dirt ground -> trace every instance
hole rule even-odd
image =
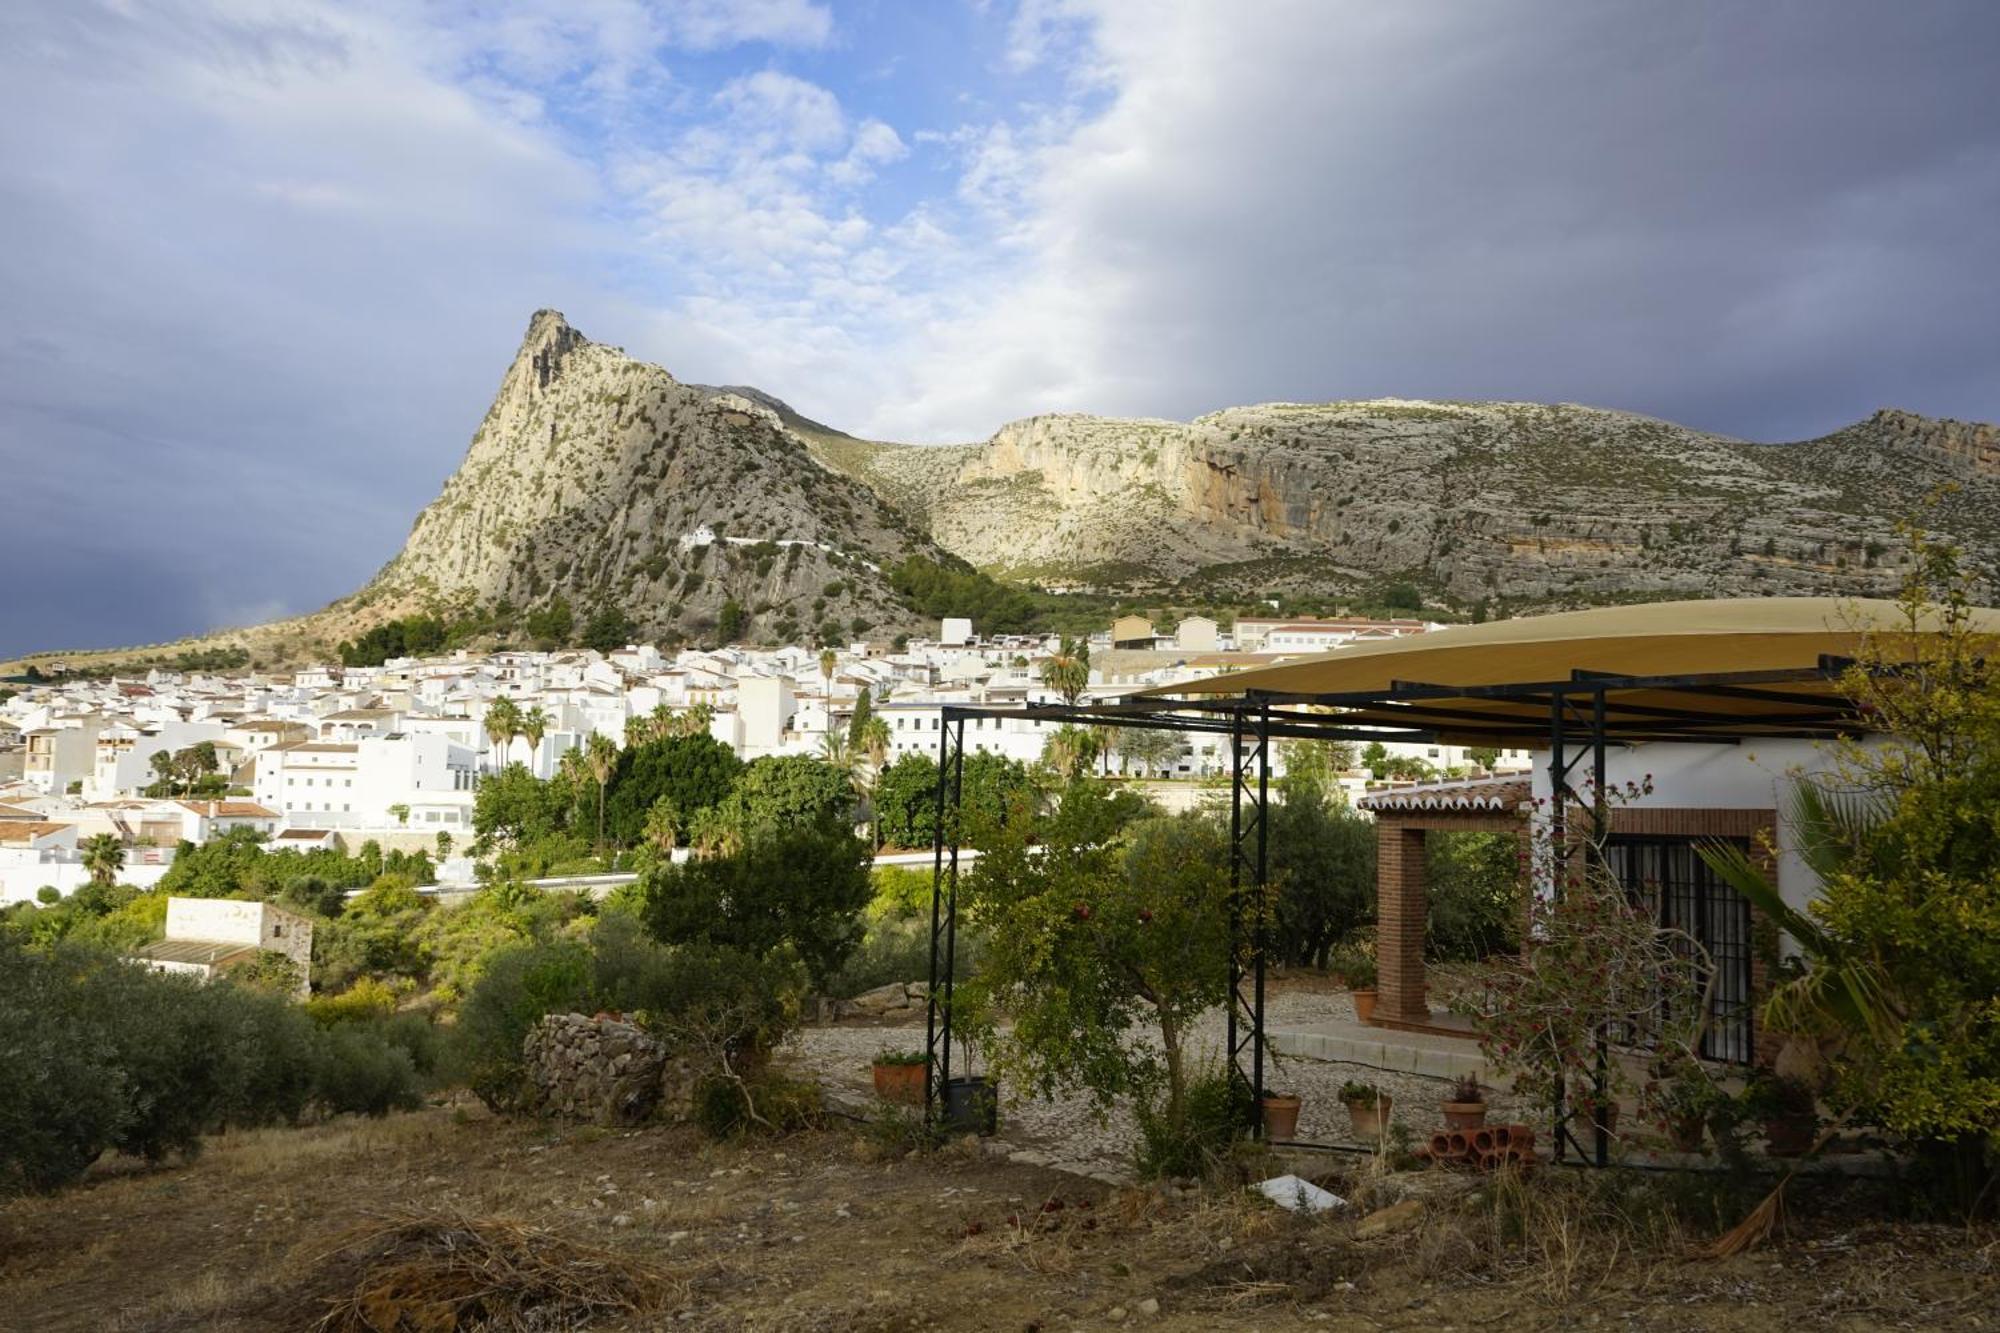
[[[1725,1262],[1691,1258],[1692,1240],[1633,1250],[1584,1215],[1519,1213],[1526,1220],[1494,1226],[1494,1186],[1466,1182],[1433,1197],[1410,1228],[1367,1239],[1355,1213],[1302,1220],[1235,1190],[1124,1190],[982,1156],[971,1142],[913,1156],[849,1123],[778,1139],[716,1146],[687,1126],[615,1131],[497,1120],[478,1108],[455,1105],[390,1118],[222,1136],[192,1164],[106,1163],[73,1192],[0,1205],[0,1328],[26,1330],[252,1330],[309,1328],[328,1310],[330,1237],[386,1213],[414,1210],[461,1219],[508,1218],[656,1273],[661,1297],[646,1311],[579,1320],[550,1314],[531,1327],[817,1330],[1216,1328],[1432,1329],[1616,1327],[1631,1329],[2000,1329],[2000,1235],[1945,1226],[1856,1224],[1837,1201],[1796,1204],[1787,1238]],[[1379,1204],[1405,1180],[1355,1177],[1328,1183]]]

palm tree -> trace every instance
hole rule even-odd
[[[1044,660],[1041,669],[1043,683],[1062,697],[1066,705],[1074,707],[1089,685],[1089,651],[1087,641],[1064,637],[1057,652]]]
[[[496,768],[504,767],[506,750],[514,737],[520,733],[521,713],[517,705],[510,699],[503,697],[493,701],[487,708],[484,723],[485,732],[501,756]]]
[[[1097,739],[1090,728],[1065,724],[1050,734],[1045,744],[1043,759],[1056,772],[1066,778],[1074,778],[1086,771],[1096,756]]]
[[[877,815],[873,803],[873,792],[880,779],[891,740],[889,728],[885,719],[878,715],[870,715],[863,723],[857,743],[866,765],[857,768],[853,784],[857,793],[868,803],[871,840],[871,846],[880,844]]]
[[[81,846],[81,861],[90,875],[93,884],[106,887],[112,885],[125,862],[125,851],[123,843],[116,835],[104,833],[91,836]]]
[[[715,714],[714,706],[706,701],[695,704],[680,716],[679,721],[682,733],[686,735],[707,735]]]
[[[649,809],[644,825],[644,837],[647,842],[663,854],[669,855],[679,844],[678,827],[679,815],[670,798],[662,797]]]
[[[651,737],[655,740],[662,740],[675,735],[680,725],[672,708],[664,701],[659,701],[649,715],[651,723]]]
[[[831,733],[832,725],[832,703],[831,680],[838,662],[837,654],[832,647],[822,648],[819,654],[818,663],[823,680],[824,705],[827,730]]]
[[[635,748],[648,742],[653,736],[653,723],[649,716],[636,715],[626,719],[624,726],[624,743],[627,748]]]
[[[697,854],[731,856],[739,852],[744,844],[741,829],[722,806],[703,807],[691,820],[690,845]]]
[[[856,751],[849,743],[843,733],[829,730],[822,737],[822,759],[831,767],[851,775],[856,765]]]
[[[520,733],[530,747],[529,766],[532,771],[538,764],[540,746],[548,731],[551,719],[541,705],[537,704],[525,712],[519,720]]]
[[[604,846],[604,829],[605,795],[609,779],[616,766],[618,751],[614,743],[600,732],[593,732],[587,744],[584,761],[598,788],[597,833],[597,849],[601,857]]]

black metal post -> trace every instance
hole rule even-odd
[[[1241,766],[1243,742],[1241,710],[1231,714],[1230,739],[1231,818],[1228,957],[1225,1050],[1231,1070],[1240,1074],[1238,997],[1241,975],[1238,947],[1241,927],[1241,860],[1242,796]],[[1253,1104],[1255,1123],[1261,1129],[1261,1111]]]
[[[1552,896],[1562,893],[1562,877],[1565,872],[1566,851],[1563,844],[1566,830],[1565,805],[1568,793],[1564,706],[1563,695],[1559,691],[1552,694],[1550,705],[1550,816],[1551,882],[1548,888]],[[1553,1157],[1558,1164],[1565,1159],[1569,1115],[1563,1083],[1559,1072],[1554,1089],[1552,1112]]]
[[[934,804],[934,874],[927,1002],[925,1099],[927,1120],[938,1121],[950,1075],[950,1048],[952,1036],[951,998],[955,980],[955,928],[959,854],[959,812],[962,790],[964,720],[948,708],[941,711],[938,772]]]
[[[1268,833],[1270,752],[1269,747],[1269,704],[1264,702],[1259,708],[1257,749],[1258,769],[1258,806],[1255,875],[1255,916],[1252,933],[1254,985],[1252,1094],[1260,1106],[1265,1093],[1264,1078],[1266,987],[1266,954],[1268,939]]]
[[[1592,810],[1592,837],[1585,851],[1587,875],[1600,875],[1606,872],[1605,846],[1610,832],[1607,784],[1605,690],[1601,686],[1593,692],[1592,732],[1593,795]],[[1593,1145],[1596,1166],[1603,1167],[1609,1164],[1609,1131],[1607,1121],[1608,1065],[1607,1034],[1601,1024],[1596,1033],[1595,1067],[1593,1073],[1593,1099],[1595,1106]]]

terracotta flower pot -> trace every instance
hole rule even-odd
[[[1442,1112],[1447,1129],[1469,1131],[1478,1129],[1484,1124],[1487,1108],[1484,1102],[1464,1102],[1444,1101],[1442,1105]]]
[[[1377,998],[1377,991],[1371,988],[1351,991],[1351,998],[1358,1020],[1364,1023],[1372,1024]]]
[[[911,1064],[875,1064],[870,1068],[875,1093],[884,1100],[907,1105],[920,1106],[924,1104],[926,1067],[923,1063]]]
[[[1380,1094],[1372,1105],[1360,1103],[1347,1103],[1352,1131],[1356,1138],[1364,1140],[1380,1140],[1388,1128],[1393,1103],[1390,1095]]]
[[[1300,1096],[1285,1094],[1269,1094],[1259,1102],[1265,1141],[1290,1141],[1295,1139],[1302,1103]]]

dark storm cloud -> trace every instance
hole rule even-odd
[[[1178,11],[1170,23],[1146,6],[1107,6],[1094,54],[1107,63],[1119,97],[1102,120],[1053,152],[1038,195],[1053,285],[1098,309],[1098,338],[1077,342],[1098,407],[1183,414],[1250,399],[1382,395],[1570,399],[1643,411],[1767,440],[1809,436],[1891,403],[1934,414],[2000,417],[2000,5],[1814,3],[1263,5]]]
[[[560,304],[592,335],[666,353],[687,379],[753,380],[834,423],[910,438],[978,438],[1006,418],[1052,408],[1181,415],[1257,400],[1389,395],[1586,401],[1759,439],[1806,438],[1890,404],[1932,414],[2000,420],[2000,4],[1979,0],[1326,2],[1040,4],[1059,18],[1008,55],[1069,64],[1075,100],[983,125],[896,124],[935,191],[913,214],[856,219],[797,190],[783,143],[765,160],[712,133],[665,193],[677,216],[761,181],[791,220],[883,250],[931,248],[926,266],[838,261],[849,299],[827,275],[691,252],[671,256],[705,299],[661,299],[658,219],[640,226],[634,160],[585,160],[553,134],[535,90],[493,73],[544,64],[568,80],[615,56],[635,87],[633,42],[549,62],[540,27],[508,59],[469,63],[438,23],[416,28],[406,9],[302,0],[190,0],[139,7],[31,0],[0,8],[0,540],[9,559],[0,650],[152,639],[316,606],[355,587],[387,558],[461,452],[533,307]],[[1011,107],[1004,82],[974,100]]]

